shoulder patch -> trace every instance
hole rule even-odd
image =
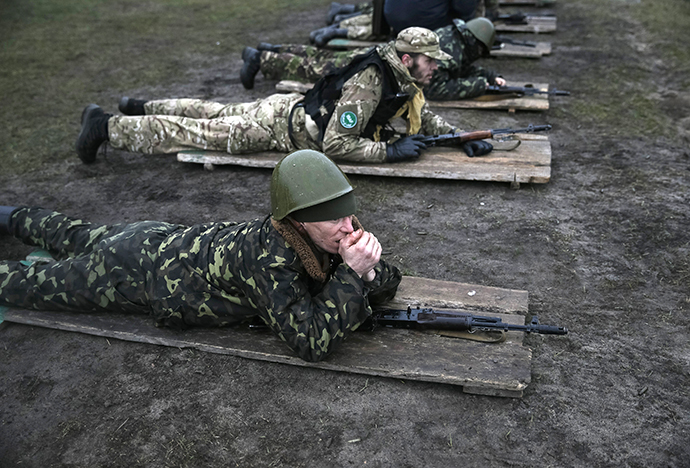
[[[342,127],[346,129],[350,129],[354,128],[357,124],[358,119],[356,114],[352,111],[348,110],[348,111],[343,112],[340,116],[339,120]]]

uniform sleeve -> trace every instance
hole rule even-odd
[[[431,84],[425,90],[425,96],[431,100],[443,101],[465,99],[476,97],[486,93],[487,79],[478,73],[460,77],[452,77],[448,70],[439,68],[436,72]]]
[[[351,77],[343,86],[341,96],[336,104],[334,112],[324,132],[323,150],[326,155],[336,160],[377,163],[386,161],[386,142],[376,142],[360,136],[374,113],[381,99],[382,87],[382,79],[379,71],[375,66],[371,66]]]
[[[343,263],[337,267],[336,271],[317,294],[310,294],[307,283],[302,279],[300,273],[287,267],[274,265],[253,277],[257,294],[253,294],[252,300],[255,304],[263,321],[302,359],[312,362],[324,359],[344,340],[349,333],[354,331],[371,315],[370,300],[388,300],[393,297],[400,281],[400,274],[395,267],[391,267],[380,262],[375,281],[365,283],[350,267]]]
[[[420,133],[427,135],[432,135],[450,133],[457,130],[455,126],[451,125],[441,117],[430,110],[428,104],[425,103],[421,111],[422,128]]]

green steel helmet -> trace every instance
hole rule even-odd
[[[493,23],[485,17],[480,17],[471,20],[466,23],[466,28],[482,43],[486,46],[489,51],[491,50],[495,41],[496,35],[495,29]]]
[[[323,154],[317,151],[305,149],[296,151],[285,156],[276,166],[272,174],[271,187],[271,201],[272,217],[278,221],[288,216],[300,222],[314,222],[338,219],[354,214],[356,210],[356,201],[351,184],[340,168],[330,159]]]

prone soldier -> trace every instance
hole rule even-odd
[[[332,74],[322,78],[306,96],[298,94],[276,94],[254,102],[228,105],[191,99],[179,99],[148,101],[122,98],[119,109],[127,116],[111,116],[94,104],[86,107],[82,115],[82,128],[76,143],[77,154],[85,164],[95,160],[99,146],[107,140],[115,148],[151,154],[171,153],[186,149],[225,151],[233,155],[270,151],[290,152],[296,149],[311,149],[321,151],[333,159],[361,162],[396,162],[418,158],[426,146],[421,140],[424,135],[453,133],[459,130],[431,111],[425,101],[422,87],[429,84],[437,67],[435,59],[446,60],[450,56],[440,50],[438,37],[434,32],[421,28],[408,28],[400,33],[397,39],[373,49]],[[487,154],[493,148],[488,142],[472,141],[462,147],[469,156]],[[406,123],[406,135],[401,137],[391,129],[390,122],[401,117]]]
[[[316,361],[323,359],[373,313],[370,306],[390,300],[394,296],[401,278],[399,270],[381,259],[381,245],[373,234],[364,230],[355,216],[356,201],[351,184],[335,163],[319,152],[300,150],[286,156],[274,169],[271,184],[271,216],[243,223],[220,222],[189,226],[150,221],[128,224],[96,225],[46,209],[0,206],[0,236],[10,234],[29,244],[48,250],[58,260],[27,265],[16,261],[0,261],[0,305],[54,311],[143,313],[153,316],[158,324],[178,328],[193,326],[227,326],[258,317],[302,359]]]
[[[450,25],[434,30],[439,38],[440,48],[450,56],[447,60],[437,61],[438,67],[429,83],[424,89],[425,98],[436,101],[466,99],[473,98],[485,94],[488,86],[504,86],[507,82],[493,70],[476,65],[476,61],[489,55],[496,38],[495,28],[491,22],[485,18],[476,18],[467,22],[457,19]],[[334,51],[303,45],[276,45],[261,43],[256,49],[246,48],[243,55],[245,62],[241,72],[241,81],[246,88],[252,88],[256,74],[261,71],[265,78],[275,80],[293,80],[305,82],[315,82],[323,75],[332,72],[348,63],[356,56],[368,52],[370,48],[361,48],[348,51]]]

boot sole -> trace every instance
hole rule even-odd
[[[95,112],[102,109],[98,105],[94,104],[89,104],[83,111],[81,121],[82,126],[75,145],[76,152],[83,163],[88,164],[94,162],[96,158],[97,148],[93,155],[82,154],[79,149],[81,141],[86,135],[87,124],[85,125]]]

